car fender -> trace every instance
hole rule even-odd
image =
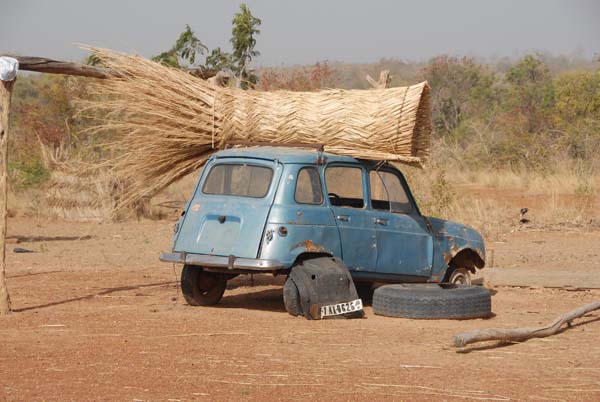
[[[462,224],[437,218],[426,218],[430,226],[434,240],[434,262],[432,272],[430,279],[431,282],[438,282],[442,280],[452,260],[460,254],[468,258],[473,260],[473,266],[482,269],[485,265],[485,245],[482,236],[474,229]]]

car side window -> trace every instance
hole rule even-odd
[[[390,211],[391,212],[409,214],[412,209],[411,203],[399,177],[392,172],[372,170],[369,175],[370,181],[370,192],[371,202],[373,209]]]
[[[333,166],[327,168],[325,173],[328,195],[331,205],[336,206],[359,208],[363,208],[364,205],[362,169],[358,167],[340,166]]]
[[[302,204],[307,204],[320,205],[323,201],[323,196],[320,177],[317,169],[313,167],[303,167],[298,172],[294,197],[296,202]]]

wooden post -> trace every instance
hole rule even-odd
[[[12,90],[17,77],[13,78],[15,79],[4,81],[0,79],[0,316],[7,315],[10,311],[10,299],[6,284],[5,261],[5,242],[7,222],[7,167],[8,145],[9,115]]]
[[[384,89],[389,87],[391,80],[390,74],[389,70],[382,70],[380,73],[379,81],[375,81],[371,76],[367,74],[366,79],[373,88],[378,89]]]

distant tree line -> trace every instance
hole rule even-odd
[[[171,48],[152,58],[173,68],[188,69],[200,68],[228,72],[234,79],[234,84],[244,89],[310,91],[326,88],[369,88],[365,74],[377,76],[380,70],[391,70],[391,86],[407,85],[428,79],[431,89],[435,134],[433,163],[444,165],[453,163],[470,169],[523,168],[542,170],[557,169],[557,160],[570,162],[591,174],[600,172],[600,157],[597,151],[600,147],[600,61],[536,54],[527,55],[516,61],[507,59],[484,63],[473,58],[442,55],[425,62],[410,62],[386,58],[371,64],[355,64],[321,61],[311,66],[294,66],[254,69],[251,62],[260,54],[256,48],[261,20],[253,15],[248,7],[242,4],[232,20],[231,52],[218,47],[211,50],[197,37],[188,24]],[[50,176],[48,158],[64,158],[76,153],[99,159],[108,151],[100,144],[104,141],[86,132],[90,124],[77,115],[76,99],[88,96],[86,79],[46,75],[23,75],[17,82],[13,99],[12,119],[14,128],[9,159],[10,182],[16,189],[38,186]],[[94,65],[99,61],[92,57],[87,62]]]

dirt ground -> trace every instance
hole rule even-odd
[[[600,312],[590,315],[557,336],[510,345],[484,344],[457,352],[450,344],[452,334],[474,328],[528,326],[548,323],[561,313],[600,298],[600,290],[577,291],[499,287],[493,288],[493,319],[458,321],[425,321],[376,317],[368,306],[365,319],[310,321],[289,316],[284,310],[281,289],[282,279],[268,276],[239,277],[231,281],[222,303],[215,307],[190,307],[184,302],[177,285],[179,270],[158,261],[158,252],[169,248],[172,223],[163,221],[108,224],[50,222],[19,218],[9,220],[9,235],[24,238],[20,244],[8,244],[7,272],[14,313],[0,320],[0,401],[128,400],[133,401],[230,401],[325,400],[329,401],[382,400],[413,401],[452,400],[505,401],[600,401]],[[537,272],[575,271],[594,276],[600,271],[600,232],[522,232],[507,235],[505,241],[488,244],[494,249],[495,271],[508,266],[530,268]],[[15,247],[30,249],[33,253],[13,253]]]

